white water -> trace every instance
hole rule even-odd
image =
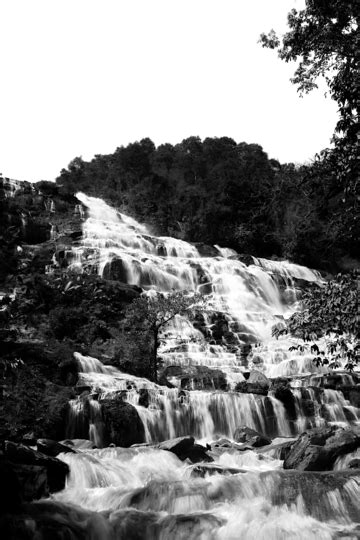
[[[105,540],[124,539],[184,540],[233,539],[265,540],[359,538],[355,529],[360,513],[360,481],[358,476],[339,478],[334,482],[325,475],[282,470],[282,462],[272,456],[273,452],[240,451],[229,448],[208,452],[215,459],[201,475],[196,465],[181,461],[170,452],[149,447],[127,448],[82,449],[80,454],[65,454],[60,457],[70,465],[71,472],[66,489],[54,497],[57,511],[62,519],[78,526],[85,538]],[[194,246],[180,240],[153,236],[144,226],[112,209],[102,201],[81,194],[77,197],[87,209],[83,242],[68,255],[72,268],[82,271],[95,266],[99,274],[109,277],[117,264],[118,277],[132,284],[166,293],[174,289],[200,291],[207,295],[208,313],[203,317],[208,339],[188,321],[179,317],[167,332],[167,340],[161,352],[165,365],[202,365],[223,370],[231,387],[243,379],[248,367],[241,354],[245,344],[252,343],[248,365],[271,376],[318,375],[309,355],[288,351],[291,341],[284,339],[277,341],[271,338],[271,327],[294,309],[296,279],[318,282],[321,277],[314,271],[286,262],[254,259],[254,265],[247,266],[237,259],[233,251],[220,248],[218,258],[201,257]],[[126,400],[135,406],[143,422],[147,442],[154,442],[182,435],[192,435],[205,443],[220,437],[232,438],[237,427],[247,425],[271,436],[289,436],[313,425],[358,421],[360,412],[351,407],[339,391],[294,388],[296,419],[291,419],[281,402],[271,395],[265,396],[232,392],[170,389],[121,372],[94,359],[76,353],[80,374],[79,385],[90,386],[90,395],[71,401],[67,436],[90,438],[97,447],[102,445],[101,398],[121,391]],[[220,313],[229,328],[220,338],[216,337],[216,319]],[[140,391],[147,389],[149,406],[139,405]],[[308,417],[304,406],[313,402],[314,412]],[[86,420],[85,407],[90,410]],[[303,384],[303,378],[293,384]],[[335,467],[342,469],[340,460]]]

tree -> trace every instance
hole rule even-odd
[[[167,295],[160,293],[156,293],[150,296],[144,295],[133,301],[126,311],[127,326],[130,327],[135,339],[138,339],[140,343],[144,341],[149,341],[150,345],[149,372],[150,379],[157,383],[158,366],[159,362],[158,355],[158,350],[161,343],[161,334],[173,319],[178,315],[183,315],[188,313],[201,301],[201,296],[197,294],[190,294],[180,291],[176,291]]]
[[[360,82],[360,34],[359,30],[360,16],[359,0],[307,0],[305,9],[298,11],[294,9],[288,14],[289,31],[280,39],[273,30],[268,34],[262,34],[259,39],[263,46],[272,49],[277,49],[280,59],[287,61],[299,61],[291,82],[297,85],[300,93],[306,93],[317,87],[317,79],[322,76],[326,81],[331,97],[338,103],[339,118],[333,139],[334,149],[321,152],[320,159],[331,164],[351,205],[349,210],[355,219],[360,197],[359,191],[360,181],[359,171],[360,167],[360,102],[359,98]]]
[[[348,274],[338,274],[335,279],[329,281],[321,287],[315,287],[305,291],[302,300],[302,310],[293,314],[287,322],[286,328],[275,328],[273,332],[276,335],[287,332],[308,342],[314,341],[323,336],[330,336],[327,345],[327,351],[320,351],[316,343],[312,343],[310,351],[318,355],[313,359],[317,365],[326,365],[330,363],[330,367],[340,367],[340,359],[346,359],[345,367],[351,371],[360,360],[360,343],[359,306],[360,272],[355,271]]]

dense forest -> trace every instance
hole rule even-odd
[[[237,143],[229,137],[199,139],[191,136],[177,145],[165,144],[156,147],[149,138],[117,148],[111,155],[97,155],[88,163],[80,157],[75,158],[56,180],[62,191],[70,193],[82,191],[105,200],[150,226],[156,234],[174,236],[188,241],[215,244],[258,256],[287,258],[302,264],[332,271],[350,264],[348,258],[355,257],[359,235],[359,221],[353,213],[330,162],[320,157],[309,165],[281,164],[268,156],[258,144]]]

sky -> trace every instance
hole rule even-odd
[[[301,9],[305,0],[4,0],[0,1],[0,172],[7,177],[34,181],[55,179],[74,157],[81,156],[87,161],[97,154],[113,153],[117,147],[148,137],[157,145],[167,142],[175,144],[190,136],[211,137],[231,136],[235,141],[260,144],[270,157],[281,161],[301,163],[310,160],[315,153],[328,146],[337,118],[337,105],[324,95],[324,88],[301,98],[290,81],[295,65],[282,62],[276,52],[265,49],[258,43],[259,35],[273,28],[282,33],[286,30],[286,15],[292,7]]]

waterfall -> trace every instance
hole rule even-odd
[[[119,539],[187,540],[277,540],[358,538],[360,511],[360,474],[345,470],[351,458],[358,459],[358,451],[338,459],[330,473],[283,470],[277,447],[268,452],[213,445],[209,454],[214,462],[192,464],[157,446],[161,440],[190,435],[203,444],[224,438],[232,439],[237,428],[245,425],[281,442],[297,435],[307,428],[331,424],[344,425],[360,423],[360,410],[350,404],[342,392],[325,385],[328,370],[314,366],[310,351],[289,350],[297,341],[286,336],[277,340],[271,337],[271,327],[281,322],[296,309],[299,282],[321,283],[319,272],[288,262],[253,258],[253,264],[245,265],[235,251],[216,246],[215,257],[202,256],[193,244],[167,237],[156,237],[148,228],[97,199],[78,193],[79,204],[76,213],[86,207],[82,243],[66,253],[70,268],[76,272],[96,271],[99,275],[142,287],[146,294],[156,291],[166,294],[176,289],[203,292],[207,306],[200,325],[178,315],[166,330],[160,353],[164,367],[177,366],[184,370],[204,367],[223,371],[227,382],[227,391],[209,387],[203,390],[195,386],[183,389],[174,376],[172,389],[126,373],[93,357],[75,353],[79,369],[79,397],[70,401],[66,436],[74,440],[78,453],[60,454],[60,458],[71,467],[66,489],[54,495],[52,500],[37,503],[37,514],[53,520],[59,530],[66,529],[63,537],[108,540]],[[136,409],[143,424],[147,446],[104,448],[104,422],[102,402],[119,395]],[[271,378],[286,377],[291,387],[292,407],[287,407],[273,388],[266,395],[236,391],[236,384],[246,385],[252,371]],[[336,374],[344,386],[354,384],[355,376],[340,372]],[[36,518],[31,525],[34,531],[42,528]]]

